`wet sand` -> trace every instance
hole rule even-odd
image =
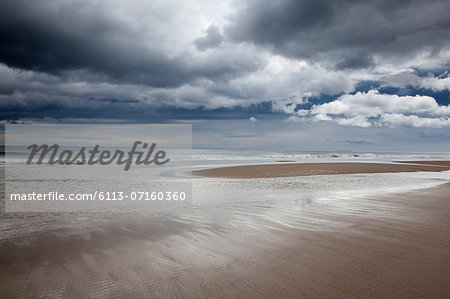
[[[33,297],[65,297],[96,298],[100,297],[205,298],[232,297],[242,298],[307,297],[371,297],[382,298],[405,297],[450,298],[450,183],[434,188],[400,194],[361,199],[356,205],[342,213],[329,213],[320,209],[308,214],[318,223],[313,229],[307,222],[306,213],[298,213],[297,224],[288,226],[270,221],[264,214],[234,212],[233,221],[222,223],[207,223],[181,217],[156,216],[152,217],[125,218],[89,229],[63,229],[9,239],[0,241],[0,298]],[[326,229],[319,223],[332,223]]]
[[[301,176],[319,175],[342,174],[375,173],[408,172],[429,171],[434,172],[450,170],[450,161],[438,161],[441,163],[447,163],[432,166],[426,165],[417,165],[401,164],[377,163],[366,163],[354,162],[348,163],[344,162],[338,163],[300,163],[278,164],[250,165],[225,167],[197,170],[191,172],[196,176],[230,178],[263,178],[278,177]],[[420,162],[415,164],[426,164]],[[425,161],[429,163],[431,161]]]

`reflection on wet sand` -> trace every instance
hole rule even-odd
[[[52,224],[42,231],[3,238],[0,242],[0,297],[34,296],[51,297],[122,297],[126,296],[206,298],[217,297],[270,297],[351,296],[396,297],[401,296],[450,297],[450,241],[447,237],[450,226],[449,183],[438,187],[405,193],[342,198],[338,202],[317,197],[297,201],[290,199],[284,202],[275,196],[273,200],[236,202],[225,205],[221,203],[205,205],[200,203],[176,212],[144,215],[111,215],[95,222],[88,214],[62,215],[48,219]],[[10,215],[1,223],[22,223],[15,218],[27,215]]]

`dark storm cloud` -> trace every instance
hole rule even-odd
[[[335,7],[338,3],[335,1],[324,1],[320,0],[300,1],[296,0],[288,1],[272,1],[268,0],[260,1],[253,0],[248,2],[246,8],[238,13],[234,19],[229,32],[232,37],[238,40],[250,40],[262,44],[269,44],[284,43],[297,37],[299,31],[308,31],[317,28],[324,28],[329,26],[333,21]]]
[[[361,69],[370,67],[375,65],[374,64],[373,58],[365,53],[356,53],[353,55],[345,57],[342,61],[337,64],[335,68],[343,70],[346,69]]]
[[[438,51],[450,42],[450,1],[444,0],[433,0],[429,1],[413,0],[396,1],[386,0],[360,1],[346,0],[342,1],[326,0],[251,0],[244,8],[236,13],[230,25],[225,32],[234,40],[238,42],[250,42],[267,47],[278,53],[292,57],[326,61],[332,64],[338,64],[337,68],[364,68],[371,65],[371,56],[375,55],[400,58],[427,49]],[[360,53],[365,53],[364,57],[360,57]],[[357,57],[352,59],[353,54]]]
[[[449,79],[445,72],[450,64],[448,48],[450,23],[448,15],[450,1],[411,1],[250,0],[244,5],[232,0],[220,2],[204,0],[193,3],[175,0],[153,1],[61,0],[0,0],[0,120],[15,120],[37,118],[121,119],[149,121],[182,118],[243,118],[247,124],[253,114],[259,120],[257,103],[272,103],[263,111],[289,113],[301,120],[312,106],[334,101],[340,96],[360,91],[362,82],[372,82],[364,91],[393,87],[401,90],[410,85],[422,95],[427,91],[444,94],[438,103],[448,103]],[[310,99],[312,105],[299,109],[306,99]],[[418,69],[426,75],[420,76],[413,72]],[[360,123],[358,118],[346,123]],[[419,58],[413,56],[418,52],[424,54]],[[438,74],[434,72],[438,67],[442,72]]]
[[[80,3],[74,2],[45,0],[39,1],[6,0],[1,3],[0,16],[0,62],[12,67],[60,75],[65,72],[76,70],[87,70],[108,81],[121,83],[128,82],[157,87],[168,87],[179,86],[199,78],[222,79],[248,71],[254,71],[257,67],[251,62],[241,61],[231,66],[224,57],[209,57],[197,62],[188,54],[168,55],[169,50],[154,40],[145,38],[145,31],[113,15],[106,5],[101,5],[89,2]],[[198,47],[207,48],[221,43],[214,28],[210,27],[204,40],[198,40]],[[151,28],[147,30],[162,30],[166,28]]]
[[[207,28],[206,32],[206,36],[199,38],[195,40],[195,44],[198,50],[203,51],[210,48],[214,48],[218,46],[222,43],[223,39],[223,35],[220,32],[218,27],[214,25],[212,25]]]

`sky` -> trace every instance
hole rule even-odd
[[[386,1],[280,0],[215,1],[197,0],[108,1],[86,0],[42,0],[38,1],[0,0],[0,120],[5,123],[193,123],[193,147],[310,150],[399,151],[449,151],[450,143],[450,0],[415,1],[411,0]]]

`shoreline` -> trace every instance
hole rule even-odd
[[[192,175],[201,177],[224,178],[234,178],[238,179],[257,178],[290,177],[295,176],[327,175],[346,174],[375,173],[415,172],[423,171],[436,172],[450,170],[450,161],[397,161],[396,164],[392,163],[345,162],[306,163],[258,164],[260,165],[252,165],[230,166],[196,170],[192,171]],[[431,164],[436,162],[442,164]]]

